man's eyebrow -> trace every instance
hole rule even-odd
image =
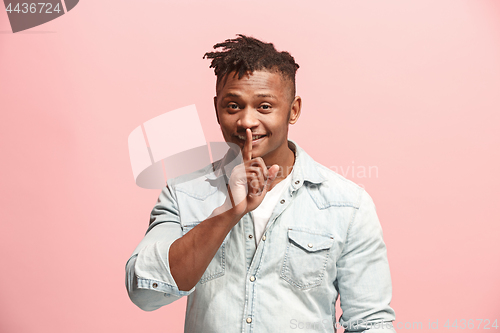
[[[234,97],[238,98],[242,96],[241,95],[234,93],[228,92],[230,93],[225,94],[223,98]]]
[[[254,97],[268,98],[272,98],[276,99],[278,98],[274,95],[270,94],[257,94],[253,96],[256,96]]]
[[[262,94],[258,94],[254,95],[254,97],[265,98],[269,98],[278,99],[276,95],[271,94],[261,93]],[[224,95],[223,99],[227,98],[232,97],[238,98],[242,96],[241,95],[236,93],[228,92],[228,93]]]

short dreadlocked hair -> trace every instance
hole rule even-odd
[[[292,99],[296,94],[295,75],[299,66],[291,55],[287,51],[278,52],[272,43],[266,43],[252,37],[248,37],[239,33],[235,39],[228,39],[224,42],[213,45],[213,49],[222,48],[222,51],[210,52],[205,53],[204,58],[213,59],[209,68],[214,68],[215,75],[217,76],[217,86],[225,76],[235,70],[235,77],[237,73],[240,80],[247,72],[253,72],[259,70],[275,71],[280,73],[283,78],[292,82]]]

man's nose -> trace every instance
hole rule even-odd
[[[252,128],[258,126],[259,122],[258,118],[257,117],[256,110],[251,110],[253,109],[246,107],[248,108],[246,108],[240,112],[240,117],[237,125],[241,126],[243,128]]]

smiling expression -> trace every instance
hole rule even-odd
[[[217,117],[225,141],[237,144],[242,149],[244,145],[246,136],[245,134],[246,128],[250,128],[253,134],[252,149],[252,158],[261,156],[268,167],[273,164],[284,165],[290,164],[290,156],[292,159],[291,164],[293,164],[293,154],[288,147],[288,125],[296,122],[300,114],[301,100],[299,96],[292,97],[292,83],[281,76],[279,72],[256,71],[243,76],[240,80],[233,72],[225,76],[217,86],[217,95],[214,99]]]

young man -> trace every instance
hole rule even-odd
[[[151,214],[151,221],[147,233],[127,263],[127,287],[131,300],[143,310],[152,311],[188,295],[185,332],[287,332],[296,330],[333,332],[341,325],[348,331],[393,332],[394,311],[390,306],[392,290],[385,244],[372,199],[362,188],[316,162],[293,141],[287,139],[288,125],[297,122],[301,109],[301,98],[295,95],[295,74],[298,67],[290,53],[276,51],[273,45],[242,35],[213,46],[221,51],[206,53],[217,76],[215,110],[225,141],[232,146],[224,158],[192,174],[169,180]],[[336,324],[335,304],[340,294],[343,314]],[[234,157],[240,152],[242,161]]]

